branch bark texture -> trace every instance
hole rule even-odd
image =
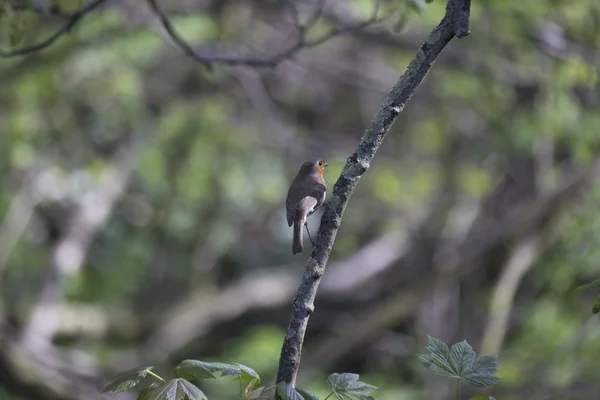
[[[295,385],[301,358],[302,347],[309,318],[314,309],[314,302],[319,284],[323,275],[347,204],[360,178],[367,170],[385,136],[400,113],[428,72],[441,52],[454,36],[465,37],[470,31],[469,20],[470,0],[448,0],[445,16],[421,46],[416,55],[391,91],[366,129],[357,149],[348,159],[340,176],[334,186],[332,196],[327,203],[313,251],[307,263],[297,295],[293,301],[290,321],[281,351],[277,381]]]

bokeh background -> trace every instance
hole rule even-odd
[[[273,68],[215,66],[211,71],[177,51],[144,1],[107,2],[45,51],[0,62],[0,399],[134,399],[128,394],[100,397],[98,392],[109,376],[128,368],[152,364],[166,378],[182,359],[244,363],[256,369],[267,384],[273,382],[292,300],[310,250],[293,257],[284,204],[288,186],[304,159],[323,157],[330,163],[325,176],[331,188],[378,107],[427,36],[444,15],[445,1],[381,2],[380,14],[391,14],[386,21],[306,49]],[[478,353],[499,353],[499,384],[489,390],[464,389],[465,394],[486,393],[500,399],[594,399],[600,394],[600,319],[590,311],[597,292],[577,293],[574,288],[600,277],[600,186],[597,179],[600,143],[600,3],[595,0],[473,1],[471,36],[450,42],[391,130],[367,173],[363,176],[347,208],[309,324],[298,384],[326,395],[324,380],[331,372],[353,372],[378,387],[378,399],[448,399],[452,392],[445,380],[434,377],[415,359],[430,335],[451,343],[466,339]],[[172,0],[160,2],[178,31],[198,50],[262,56],[276,53],[295,41],[295,26],[285,1]],[[44,14],[45,1],[30,1],[41,9],[28,11],[4,2],[1,25],[3,49],[17,48],[45,38],[64,23],[60,16]],[[375,2],[329,0],[310,34],[317,36],[335,26],[349,26],[369,17]],[[210,399],[230,399],[238,385],[227,380],[202,386]],[[82,2],[62,0],[54,3],[65,12],[76,10]],[[299,14],[305,19],[315,2],[299,2]],[[318,231],[319,212],[309,221],[313,232]]]

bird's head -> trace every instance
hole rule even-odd
[[[315,174],[322,178],[323,178],[324,171],[328,164],[322,159],[311,160],[307,161],[302,165],[301,169],[302,173],[309,174]]]

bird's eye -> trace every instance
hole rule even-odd
[[[321,166],[322,166],[322,161],[319,161],[318,165]]]

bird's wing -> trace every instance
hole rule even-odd
[[[288,226],[292,226],[293,222],[293,219],[294,209],[292,196],[290,191],[288,194],[286,201],[286,214],[288,225]]]
[[[320,206],[323,202],[325,200],[326,190],[326,186],[319,182],[315,182],[311,187],[309,191],[306,195],[312,197],[314,197],[317,201],[315,208]]]
[[[296,216],[299,220],[305,217],[312,211],[313,211],[318,204],[318,199],[314,197],[310,196],[306,196],[299,200],[296,210]]]

